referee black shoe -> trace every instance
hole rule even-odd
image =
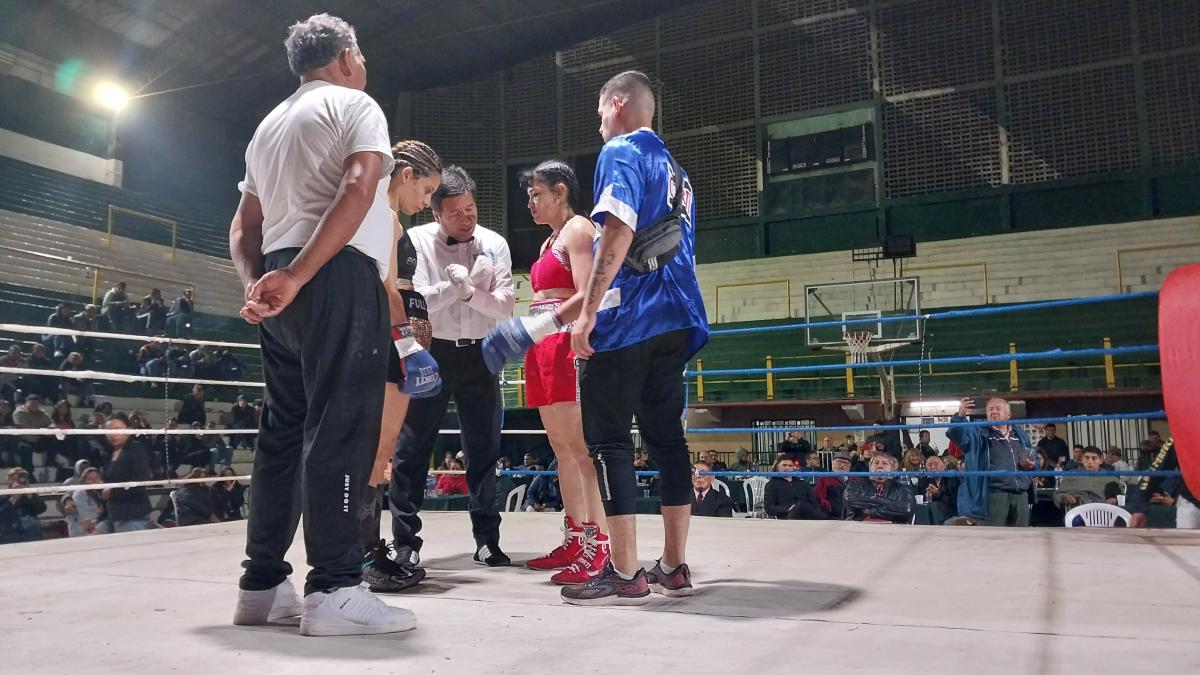
[[[364,558],[362,578],[372,592],[381,593],[398,593],[414,586],[424,579],[426,575],[425,570],[418,566],[419,559],[415,551],[406,546],[394,547],[381,540],[377,544],[372,546],[367,550]]]
[[[483,544],[474,554],[473,559],[476,564],[492,567],[507,566],[511,564],[511,559],[506,554],[502,552],[497,544]]]

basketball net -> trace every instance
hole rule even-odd
[[[870,331],[844,331],[843,338],[847,345],[849,354],[851,355],[851,362],[855,364],[866,363],[868,360],[868,349],[874,333]]]

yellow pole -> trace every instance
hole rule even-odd
[[[774,389],[773,374],[770,372],[772,367],[772,357],[768,354],[765,358],[767,372],[766,377],[766,387],[767,395],[766,393],[767,400],[774,400]]]
[[[700,373],[703,371],[701,359],[697,359],[696,364],[697,378],[696,376],[697,397],[697,401],[704,401],[704,386],[703,377]]]
[[[92,304],[97,304],[100,285],[100,276],[101,272],[100,268],[94,268],[92,291]]]
[[[1019,387],[1017,361],[1015,360],[1010,360],[1009,364],[1010,376],[1010,391],[1014,392],[1018,391]],[[1010,342],[1009,347],[1010,354],[1016,353],[1016,346],[1015,342]]]
[[[855,390],[854,369],[846,367],[845,372],[846,392],[848,397],[855,397]],[[848,364],[852,363],[852,358],[851,354],[847,353],[845,355],[845,362]]]
[[[1109,389],[1116,389],[1114,364],[1112,354],[1104,354],[1104,360],[1106,387]],[[1106,336],[1103,340],[1104,349],[1108,350],[1112,348],[1112,340]]]
[[[522,366],[518,366],[517,403],[518,407],[525,407],[524,392],[524,383],[525,373]]]

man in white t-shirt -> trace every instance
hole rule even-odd
[[[323,13],[292,26],[285,42],[291,71],[302,79],[299,89],[262,120],[246,151],[246,178],[239,186],[243,195],[229,232],[232,258],[246,290],[242,317],[260,327],[266,395],[254,463],[245,560],[234,624],[256,625],[299,614],[302,635],[390,634],[416,627],[412,612],[384,604],[360,586],[362,550],[355,509],[367,484],[378,438],[389,351],[389,312],[383,282],[395,242],[383,178],[393,166],[386,120],[378,104],[364,92],[367,71],[351,25]],[[292,570],[284,558],[303,514],[306,554],[311,567],[302,604],[288,578]]]

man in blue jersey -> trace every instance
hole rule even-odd
[[[585,439],[596,464],[599,485],[610,527],[611,563],[599,576],[584,585],[564,587],[561,597],[570,604],[631,605],[647,603],[651,589],[671,597],[691,595],[692,585],[685,558],[692,494],[692,467],[681,418],[685,401],[684,370],[689,359],[708,341],[707,320],[694,268],[695,210],[690,181],[668,152],[661,138],[650,128],[656,103],[648,77],[632,70],[610,79],[600,91],[598,111],[605,145],[597,161],[592,217],[602,228],[582,309],[572,331],[572,346],[579,360],[578,378]],[[634,417],[651,459],[660,469],[660,490],[665,531],[665,551],[651,570],[642,570],[637,557],[635,515],[637,494],[631,424]],[[674,241],[661,225],[676,216],[677,248],[659,249],[646,242]],[[651,258],[641,254],[648,249],[658,254]]]

